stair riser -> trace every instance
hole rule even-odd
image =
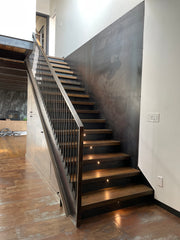
[[[42,77],[47,78],[52,76],[51,72],[49,71],[47,72],[38,72],[34,75],[37,77]]]
[[[47,83],[49,82],[41,84],[40,83],[41,88],[46,91],[54,91],[58,92],[59,90],[59,89],[56,84],[57,83]],[[65,89],[66,93],[81,94],[85,94],[84,91],[70,90]]]
[[[63,65],[59,65],[59,67],[55,66],[53,66],[54,70],[64,69],[65,70],[72,70],[67,66],[69,65],[65,65],[61,64]]]
[[[73,97],[69,96],[70,100],[73,101],[78,101],[85,102],[89,101],[89,98],[79,97]],[[56,89],[47,89],[47,90],[52,92],[53,93],[53,92],[58,94],[57,95],[59,95],[60,91],[58,89],[58,87],[56,91]],[[51,97],[51,99],[56,99],[56,95],[55,94],[49,94]],[[82,94],[81,92],[80,94]]]
[[[104,123],[87,123],[83,122],[85,130],[86,129],[100,129],[105,128],[106,124]]]
[[[64,124],[63,125],[64,130],[66,130],[73,125],[70,125],[76,121],[68,121],[67,123],[64,121],[52,121],[53,125],[55,130],[61,130],[60,125],[60,124]],[[83,122],[85,129],[100,129],[104,128],[104,124],[98,123],[95,124],[94,122],[94,124],[86,123]],[[49,115],[51,119],[54,119],[55,118],[52,112],[49,112]],[[51,105],[51,109],[53,109],[53,105],[52,105],[49,103],[47,104],[49,109]],[[56,116],[58,116],[57,113]]]
[[[40,89],[43,91],[51,91],[58,92],[59,90],[58,86],[55,84],[51,84],[53,85],[47,84],[48,85],[44,84],[39,84]]]
[[[83,181],[82,188],[82,192],[85,193],[91,191],[99,190],[99,189],[112,187],[115,186],[123,186],[123,187],[129,184],[135,183],[139,183],[140,182],[140,178],[137,174],[136,176],[132,176],[126,177],[116,176],[105,178],[100,179],[100,178],[90,182],[86,181]],[[106,181],[108,178],[109,182]]]
[[[45,66],[40,66],[42,67],[38,67],[37,69],[38,73],[40,71],[42,73],[46,73],[44,74],[50,73],[50,70],[48,69],[43,69],[46,68]],[[49,67],[47,67],[47,68],[48,68]]]
[[[111,139],[112,134],[87,134],[85,138],[84,136],[84,141],[91,140],[107,140]],[[59,138],[61,137],[59,136],[64,134],[65,138],[65,141],[69,141],[73,142],[76,141],[76,136],[74,136],[73,132],[65,133],[61,132],[63,133],[56,132],[57,137]]]
[[[60,59],[49,57],[48,56],[49,61],[57,61],[57,63],[64,62],[66,62],[62,59]]]
[[[45,75],[50,73],[51,75],[51,73],[50,69],[44,69],[44,66],[40,66],[37,70],[39,73],[40,71],[40,73]],[[63,75],[67,77],[71,77],[70,78],[73,76],[75,76],[71,73],[67,73],[63,71],[66,69],[62,69],[62,72],[60,69],[55,73],[58,75]],[[65,78],[64,76],[63,78]]]
[[[73,78],[75,77],[72,75],[66,74],[64,73],[60,74],[62,73],[58,73],[57,75],[60,80],[66,80],[77,81],[77,78]],[[72,77],[72,78],[71,79],[71,77]],[[78,82],[79,82],[79,81],[78,80]]]
[[[120,151],[120,147],[119,145],[115,145],[111,146],[112,145],[104,146],[93,146],[93,149],[91,149],[91,148],[84,145],[83,152],[84,155],[89,154],[98,154],[111,153],[115,153]],[[68,153],[69,149],[73,150],[71,149],[75,148],[76,150],[77,146],[78,145],[71,145],[70,142],[66,142],[65,147]],[[61,149],[63,147],[65,146],[62,144],[60,144]]]
[[[69,71],[71,70],[67,69],[60,68],[56,70],[54,69],[57,75],[58,74],[62,74],[68,76],[74,76],[73,73],[68,73],[64,71]],[[47,74],[45,73],[50,73],[51,72],[49,68],[48,67],[48,66],[41,65],[37,67],[37,71],[41,71],[39,72],[43,73]]]
[[[49,66],[45,63],[38,63],[37,66],[37,68],[46,67],[47,67]]]
[[[91,110],[95,109],[95,106],[93,105],[78,105],[80,104],[76,105],[78,104],[73,104],[75,109],[78,110],[78,109],[81,110]]]
[[[94,140],[107,140],[112,139],[112,134],[111,133],[107,134],[106,133],[103,133],[99,134],[86,134],[86,136],[84,138],[85,141]]]
[[[38,79],[37,78],[38,84],[47,85],[45,84],[49,85],[52,85],[52,88],[55,84],[56,86],[56,83],[54,79],[52,78],[54,77],[48,76],[44,76],[46,77],[42,79],[44,80]],[[68,80],[66,79],[62,81],[58,80],[62,83],[63,86],[70,87],[81,87],[79,82],[74,80]]]
[[[127,207],[136,205],[140,204],[143,205],[143,203],[147,205],[147,203],[150,203],[150,205],[153,201],[153,194],[150,194],[146,196],[135,197],[131,199],[118,200],[111,201],[103,206],[97,207],[92,207],[88,209],[82,209],[82,213],[81,217],[84,218],[90,217],[93,216],[104,213]]]
[[[95,119],[100,118],[100,114],[96,113],[91,114],[87,113],[89,114],[85,113],[87,114],[83,113],[78,113],[78,114],[81,120],[82,119]]]
[[[83,161],[83,172],[89,171],[92,170],[102,169],[113,168],[125,167],[130,166],[130,158],[124,159],[115,160],[113,161],[114,160],[105,161],[101,160],[93,161],[90,163],[86,161]],[[100,161],[100,165],[99,163]]]
[[[86,94],[85,91],[72,90],[66,89],[64,90],[68,93],[77,94]],[[64,86],[64,85],[63,84],[63,86]]]
[[[72,96],[69,97],[71,101],[81,101],[86,102],[92,99],[88,98],[80,97],[70,97]],[[80,94],[82,94],[81,92]],[[76,93],[75,92],[75,94],[76,94]]]
[[[120,146],[118,145],[116,146],[93,146],[93,149],[90,149],[90,147],[84,147],[84,155],[87,154],[100,154],[107,153],[111,153],[115,152],[113,153],[120,151]]]
[[[69,86],[74,87],[81,87],[81,85],[78,81],[72,80],[73,81],[69,81],[65,79],[62,81],[61,82],[64,87],[71,87]]]
[[[83,122],[85,130],[86,129],[101,129],[105,127],[105,124],[99,123],[91,123],[93,124],[89,123],[85,123]],[[53,126],[54,126],[56,130],[60,130],[60,127],[59,129],[60,124],[64,124],[63,127],[64,125],[64,130],[67,130],[69,128],[68,124],[64,123],[66,122],[58,121],[51,121],[53,122]],[[49,113],[49,116],[52,118],[54,118],[52,113],[53,112]],[[73,121],[70,122],[73,123]],[[53,105],[52,108],[53,110]],[[57,114],[56,116],[58,116]],[[70,123],[69,121],[68,123]]]
[[[96,119],[100,118],[99,114],[78,114],[78,115],[80,118],[81,119],[89,119],[87,118],[92,119]],[[50,116],[52,116],[53,119],[53,115],[50,114],[53,112],[51,110],[53,109],[49,108],[48,111]],[[63,111],[60,111],[60,108],[57,112],[57,114],[62,114]],[[83,117],[81,116],[83,115]]]

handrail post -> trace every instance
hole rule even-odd
[[[78,228],[80,224],[81,214],[81,203],[82,187],[82,171],[83,155],[83,135],[84,129],[85,128],[81,127],[79,129],[78,147],[78,163],[77,170],[78,168],[77,175],[77,204],[76,208],[77,214],[76,221],[76,225]]]

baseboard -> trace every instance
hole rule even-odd
[[[180,217],[180,212],[176,210],[161,202],[155,199],[154,198],[154,203],[163,208],[174,215],[178,217]]]

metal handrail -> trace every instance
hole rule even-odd
[[[42,78],[43,74],[41,72],[37,73],[37,66],[40,62],[35,55],[35,49],[34,51],[34,55],[30,56],[26,60],[29,76],[33,87],[37,102],[38,108],[43,125],[45,134],[51,154],[56,176],[62,197],[62,201],[64,205],[65,209],[66,215],[72,215],[74,218],[77,227],[79,224],[80,219],[81,199],[82,171],[83,143],[83,135],[84,127],[77,113],[61,83],[50,63],[40,44],[36,38],[34,33],[33,35],[34,41],[34,49],[38,48],[38,58],[39,60],[39,55],[43,57],[48,67],[49,74],[53,79],[61,94],[60,101],[59,106],[62,106],[61,112],[65,111],[65,120],[64,124],[59,124],[64,126],[64,128],[60,130],[65,130],[69,126],[73,133],[72,138],[76,140],[77,144],[76,150],[72,149],[74,148],[72,142],[70,142],[68,133],[65,137],[64,132],[62,135],[64,136],[55,136],[55,131],[54,126],[51,118],[48,114],[46,106],[49,99],[46,95],[44,100],[43,98],[43,92],[38,85],[38,73]],[[31,69],[35,61],[36,63],[34,76]],[[69,120],[73,118],[76,125],[71,126],[71,121]],[[74,189],[75,193],[73,196],[71,189]],[[71,172],[73,175],[73,180],[71,180]],[[73,162],[71,162],[71,154],[73,158]],[[72,184],[68,186],[68,180]],[[74,200],[72,203],[73,197],[74,195]],[[70,165],[72,167],[66,167]],[[69,176],[66,176],[68,172]],[[44,84],[46,81],[44,79]],[[68,144],[70,145],[68,149]],[[57,97],[55,100],[57,101]]]
[[[40,42],[36,39],[35,33],[33,33],[33,38],[40,50],[47,63],[51,73],[53,76],[59,88],[59,89],[63,96],[65,101],[68,106],[70,111],[73,116],[75,121],[79,128],[84,126],[76,111],[69,98],[64,88],[59,80],[59,79],[56,74],[53,68],[50,63],[48,58],[43,49],[41,46]]]

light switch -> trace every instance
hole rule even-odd
[[[160,121],[160,113],[148,113],[147,116],[147,121],[150,122],[155,123],[159,123]]]
[[[163,177],[161,176],[157,176],[158,180],[158,185],[159,187],[163,187]]]

